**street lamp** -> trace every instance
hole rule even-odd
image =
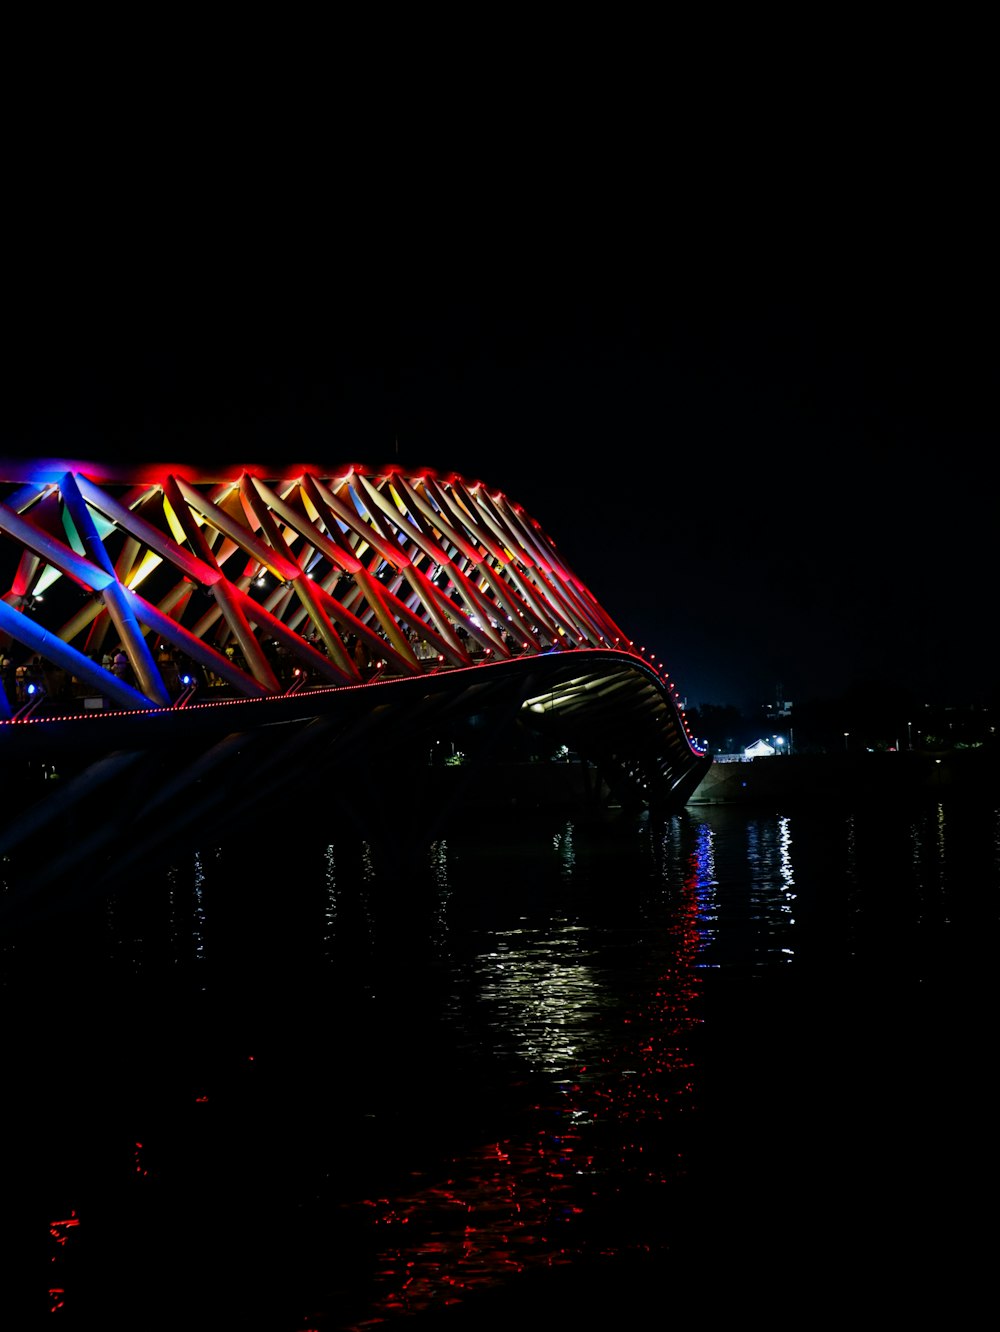
[[[848,749],[848,742],[849,732],[845,731],[844,733],[845,747],[845,751],[849,750]]]

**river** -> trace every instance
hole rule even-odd
[[[152,863],[126,888],[0,938],[6,1115],[4,1327],[221,1328],[308,1332],[612,1323],[625,1326],[749,1316],[792,1328],[847,1317],[962,1319],[977,1307],[995,1186],[994,1081],[1000,810],[990,799],[927,799],[808,808],[691,806],[671,817],[593,826],[563,812],[489,821],[481,812],[420,853],[385,854],[282,809],[235,841]]]

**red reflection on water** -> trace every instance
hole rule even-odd
[[[142,1157],[143,1149],[143,1144],[137,1141],[134,1145],[134,1161],[135,1173],[143,1177],[147,1177],[149,1173],[148,1169],[144,1166]]]
[[[66,1242],[67,1236],[66,1232],[70,1229],[78,1226],[79,1222],[74,1209],[71,1213],[69,1218],[50,1222],[50,1233],[60,1246],[64,1246]]]
[[[49,1224],[49,1233],[58,1248],[51,1258],[52,1263],[58,1265],[67,1242],[69,1232],[79,1226],[79,1219],[74,1208],[66,1219],[53,1220]],[[48,1290],[50,1311],[54,1312],[59,1309],[65,1307],[65,1287],[52,1284]]]
[[[570,1265],[588,1252],[611,1256],[658,1247],[640,1236],[606,1235],[587,1241],[580,1223],[603,1201],[616,1199],[626,1177],[644,1215],[655,1216],[661,1189],[685,1174],[685,1152],[663,1123],[696,1111],[696,1069],[689,1036],[702,1021],[696,1009],[703,989],[695,964],[703,943],[699,920],[708,849],[701,843],[691,857],[665,932],[672,957],[652,990],[621,1018],[620,1040],[602,1050],[596,1032],[585,1033],[595,1044],[592,1059],[581,1065],[571,1086],[553,1087],[553,1102],[529,1107],[533,1118],[521,1136],[488,1143],[452,1160],[453,1176],[405,1194],[364,1202],[372,1226],[399,1236],[379,1252],[376,1278],[385,1291],[365,1319],[353,1326],[359,1332],[389,1316],[455,1303],[473,1292],[498,1286],[525,1271]]]

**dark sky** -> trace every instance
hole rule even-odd
[[[274,464],[400,461],[483,479],[525,506],[620,624],[662,659],[691,707],[708,702],[753,708],[776,695],[801,702],[871,681],[903,685],[923,701],[983,701],[999,678],[992,630],[996,535],[997,355],[995,281],[950,264],[857,264],[816,254],[775,268],[772,252],[727,257],[705,242],[694,251],[644,240],[642,262],[577,245],[501,251],[496,229],[489,249],[449,248],[390,256],[375,247],[336,252],[305,262],[289,244],[262,259],[249,244],[234,254],[220,238],[195,252],[104,246],[92,264],[79,252],[58,263],[37,248],[8,285],[0,391],[0,455]]]

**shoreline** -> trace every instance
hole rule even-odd
[[[917,751],[768,756],[740,761],[715,761],[690,797],[688,805],[757,803],[776,799],[797,801],[937,797],[949,794],[972,795],[1000,795],[1000,768],[992,752],[981,749],[934,752]]]

